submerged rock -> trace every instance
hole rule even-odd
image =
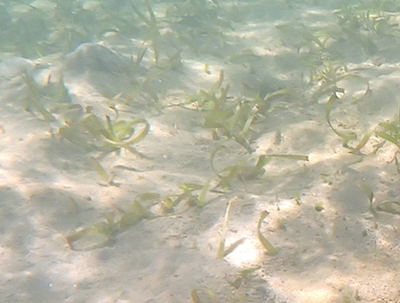
[[[88,83],[99,92],[109,97],[112,97],[119,93],[128,91],[134,82],[134,69],[131,59],[120,54],[115,51],[96,43],[85,43],[81,45],[74,51],[66,56],[66,68],[68,72],[76,82],[78,84],[84,82]]]
[[[116,74],[125,73],[130,73],[132,69],[132,63],[129,59],[106,47],[99,44],[91,43],[84,43],[78,47],[75,51],[67,55],[67,68],[77,71],[81,72],[88,71],[98,71],[112,73]]]

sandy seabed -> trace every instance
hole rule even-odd
[[[154,48],[151,43],[134,75],[130,74],[127,54],[137,54],[143,42],[133,40],[131,45],[121,45],[112,38],[84,44],[71,53],[50,55],[35,61],[7,55],[0,66],[1,129],[0,140],[0,302],[271,302],[400,302],[398,218],[396,211],[371,211],[367,189],[373,192],[373,208],[386,201],[399,201],[400,176],[394,161],[399,147],[377,135],[379,123],[398,120],[400,70],[398,12],[382,12],[393,26],[383,34],[366,33],[374,48],[343,32],[336,12],[346,5],[326,2],[276,1],[219,2],[220,9],[230,13],[231,25],[218,45],[204,33],[194,38],[201,50],[185,47],[177,66],[172,65],[167,56],[174,47],[161,45],[159,66],[154,63]],[[116,103],[120,120],[146,119],[150,126],[149,134],[134,146],[136,152],[105,153],[60,135],[59,129],[65,127],[66,113],[49,103],[42,104],[57,119],[47,122],[35,106],[26,111],[24,97],[29,90],[21,75],[38,65],[43,65],[31,75],[40,88],[62,77],[71,99],[69,104],[77,104],[100,117],[105,124],[105,115],[115,119],[117,112],[110,107],[112,97],[123,91]],[[265,174],[256,178],[234,178],[227,188],[207,192],[205,205],[201,207],[183,201],[170,213],[160,212],[161,201],[149,203],[152,216],[113,234],[112,241],[96,248],[72,250],[65,238],[106,219],[109,213],[129,213],[133,201],[139,194],[156,193],[163,197],[181,194],[180,183],[204,184],[210,180],[209,189],[218,185],[219,179],[210,166],[210,154],[220,145],[227,147],[215,154],[213,162],[217,171],[241,161],[252,166],[262,154],[307,155],[309,162],[274,157],[265,167]],[[203,127],[207,111],[187,101],[201,90],[208,91],[218,82],[221,69],[225,72],[221,88],[229,86],[228,103],[240,99],[264,98],[275,91],[286,89],[291,92],[271,98],[271,105],[263,115],[255,116],[248,133],[248,141],[254,152],[250,155],[242,145],[222,134],[213,138],[211,129]],[[333,86],[337,87],[338,100],[329,113],[333,128],[341,133],[352,131],[358,136],[346,147],[327,123],[327,105]],[[224,218],[228,202],[234,198],[227,223],[226,247],[238,242],[237,247],[223,258],[217,258],[217,250],[224,228]],[[258,238],[257,223],[263,210],[270,212],[259,230],[279,252],[274,256],[268,255]],[[331,90],[323,91],[323,78],[310,81],[312,72],[323,71],[328,78],[328,69],[341,79],[327,85]],[[108,185],[96,171],[91,157],[95,157],[113,179]],[[349,153],[369,130],[373,130],[361,153]],[[160,1],[153,6],[158,20],[163,20],[164,3]],[[130,99],[126,89],[131,85],[138,89],[129,104],[120,100]],[[165,37],[168,31],[167,24],[160,21],[160,36]],[[213,92],[218,98],[223,92],[218,88]],[[243,274],[243,269],[254,269],[253,273]],[[355,3],[354,10],[367,11]],[[336,55],[332,58],[322,57],[328,53]],[[204,2],[214,7],[217,2]]]

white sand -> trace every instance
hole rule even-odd
[[[255,120],[250,131],[251,145],[255,150],[251,163],[255,163],[257,156],[264,153],[309,155],[309,162],[274,159],[267,165],[265,175],[258,179],[244,182],[233,180],[231,191],[225,194],[207,193],[209,203],[202,208],[182,204],[169,216],[145,219],[118,235],[110,246],[86,251],[74,251],[68,248],[65,238],[80,228],[100,222],[117,207],[128,211],[134,198],[140,193],[155,192],[162,196],[180,193],[179,185],[185,182],[204,184],[209,178],[214,187],[219,180],[209,167],[209,156],[215,146],[222,144],[228,147],[214,157],[218,170],[248,157],[244,148],[232,140],[213,140],[209,130],[202,128],[204,113],[173,106],[157,110],[143,104],[154,101],[145,92],[136,96],[134,106],[118,105],[122,119],[144,118],[152,125],[149,134],[134,147],[149,159],[123,151],[119,156],[112,152],[100,160],[103,167],[116,175],[114,180],[119,186],[105,186],[89,161],[91,156],[99,156],[98,152],[90,152],[50,134],[48,125],[36,110],[34,115],[24,110],[20,89],[12,83],[20,81],[18,74],[11,77],[12,81],[2,79],[0,123],[2,130],[0,136],[0,302],[190,302],[191,290],[212,291],[220,302],[399,302],[399,218],[394,214],[380,213],[376,219],[368,209],[368,199],[356,184],[360,178],[374,191],[374,204],[387,200],[399,200],[399,175],[393,160],[398,147],[388,142],[375,154],[363,157],[350,154],[325,121],[326,95],[313,102],[312,97],[319,85],[308,84],[309,68],[299,59],[309,46],[302,46],[302,23],[310,30],[339,30],[330,4],[313,6],[295,3],[286,9],[284,1],[250,2],[231,8],[232,16],[237,9],[237,19],[233,23],[234,31],[227,29],[226,42],[238,54],[251,50],[255,55],[231,62],[222,53],[220,58],[186,49],[182,54],[182,67],[177,70],[155,68],[150,47],[137,76],[137,83],[150,76],[149,85],[159,97],[163,105],[181,103],[201,89],[208,90],[218,79],[220,69],[226,73],[222,87],[231,84],[230,96],[250,95],[242,82],[268,94],[282,88],[294,88],[296,97],[276,99],[266,115]],[[331,123],[340,130],[354,131],[359,138],[349,144],[355,146],[369,128],[380,122],[396,120],[399,102],[398,89],[400,81],[398,48],[392,46],[393,38],[384,36],[376,40],[379,50],[375,56],[368,56],[358,43],[350,39],[329,47],[342,53],[350,74],[359,76],[368,81],[372,93],[358,101],[353,101],[365,91],[365,82],[355,79],[340,82],[347,92],[331,112]],[[116,94],[128,85],[125,74],[99,72],[89,69],[79,72],[66,65],[65,55],[41,59],[52,64],[35,79],[39,82],[49,75],[62,75],[74,103],[93,107],[96,115],[116,117],[103,93]],[[241,239],[245,241],[223,259],[216,258],[227,202],[239,195],[230,212],[226,242],[227,246]],[[261,227],[261,232],[279,251],[278,256],[268,256],[257,238],[256,225],[262,210],[271,212]],[[369,154],[381,140],[373,134],[363,151]],[[239,284],[240,269],[261,267]],[[56,134],[63,120],[50,124]],[[324,203],[322,212],[315,211],[314,203]],[[268,7],[269,18],[259,12]],[[118,50],[118,46],[106,41],[106,45]],[[204,72],[204,63],[209,65],[209,74]],[[163,60],[167,50],[161,50]],[[138,169],[133,171],[120,166]]]

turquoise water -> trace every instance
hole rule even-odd
[[[220,0],[152,1],[1,1],[0,5],[0,180],[0,254],[0,302],[390,302],[398,299],[397,233],[400,127],[398,118],[399,4],[395,1],[224,1]]]

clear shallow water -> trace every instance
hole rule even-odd
[[[337,2],[324,1],[133,1],[7,1],[0,5],[1,154],[2,256],[1,297],[4,302],[210,302],[343,302],[395,300],[398,287],[395,277],[397,269],[396,207],[398,176],[395,160],[399,137],[397,87],[398,38],[398,5],[393,1]],[[260,233],[279,249],[276,256],[266,255]],[[226,214],[227,202],[236,196],[240,197],[233,204],[228,218]],[[226,246],[221,259],[221,236],[226,228]],[[271,215],[259,222],[260,214],[267,209]],[[243,275],[240,270],[254,268],[254,273]],[[372,286],[370,277],[377,277]]]

